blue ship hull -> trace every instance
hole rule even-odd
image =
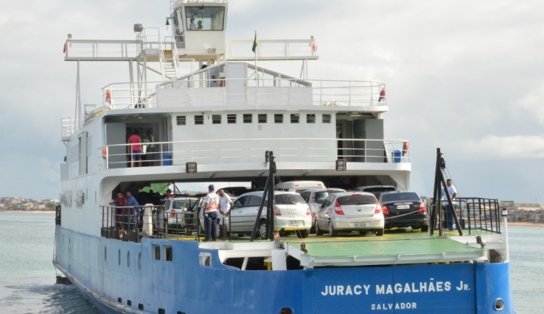
[[[356,267],[332,267],[298,270],[276,271],[244,271],[221,263],[215,250],[201,250],[196,241],[178,241],[144,238],[140,244],[84,235],[58,227],[55,264],[79,289],[82,293],[104,313],[184,313],[188,314],[211,313],[280,313],[281,309],[288,308],[294,313],[507,313],[513,313],[510,294],[509,263],[466,263],[403,265]],[[211,253],[211,266],[201,266],[198,255],[203,252]],[[497,311],[494,307],[496,299],[503,299],[505,306],[503,311]],[[165,260],[164,247],[172,247],[172,261]],[[161,258],[157,261],[153,252],[157,246],[161,248]]]

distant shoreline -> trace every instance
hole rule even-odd
[[[540,223],[524,222],[508,222],[508,225],[511,226],[525,226],[540,227],[544,227],[544,224]]]

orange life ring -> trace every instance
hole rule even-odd
[[[106,145],[104,145],[102,149],[102,157],[105,159],[107,159],[108,155],[108,146]]]
[[[112,93],[111,89],[106,89],[105,94],[105,100],[107,103],[111,103],[112,97]]]

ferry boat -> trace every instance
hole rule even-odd
[[[171,32],[164,37],[159,29],[134,24],[135,40],[66,39],[65,60],[77,63],[76,116],[62,119],[61,135],[67,154],[61,166],[61,205],[57,210],[53,265],[103,313],[278,313],[513,313],[510,287],[507,226],[497,200],[478,198],[458,198],[456,231],[443,230],[440,197],[444,163],[438,153],[435,200],[430,207],[431,227],[428,232],[388,232],[384,235],[299,237],[269,232],[270,238],[257,240],[244,236],[204,242],[197,211],[185,210],[181,229],[171,227],[163,205],[150,190],[165,185],[204,183],[245,182],[252,190],[266,186],[271,194],[275,183],[282,181],[322,181],[326,186],[354,190],[364,186],[388,185],[404,191],[410,190],[410,153],[407,140],[384,139],[384,115],[389,109],[384,82],[317,80],[308,78],[308,65],[319,58],[314,38],[279,40],[251,39],[226,41],[227,0],[173,0],[166,20]],[[91,105],[81,102],[80,63],[128,62],[128,82],[110,83],[94,94],[101,101]],[[287,63],[301,68],[299,78],[263,66],[277,62]],[[142,205],[127,207],[112,202],[118,192],[131,192]],[[127,138],[139,132],[145,151],[134,150]]]

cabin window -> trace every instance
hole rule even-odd
[[[200,253],[199,256],[199,262],[200,266],[204,266],[207,267],[211,266],[211,254],[209,253]]]
[[[177,116],[176,119],[177,125],[186,125],[186,116]]]
[[[277,123],[283,123],[283,114],[275,114],[274,117],[274,122]]]
[[[306,122],[309,123],[315,123],[316,121],[316,115],[314,114],[307,114],[306,117]]]
[[[291,123],[299,123],[300,117],[300,115],[298,114],[292,114],[291,113],[290,118]]]
[[[228,114],[227,117],[227,123],[230,124],[235,124],[236,122],[236,114]]]
[[[172,261],[173,259],[173,254],[172,247],[170,246],[166,246],[165,249],[165,260],[168,261]]]
[[[156,245],[153,245],[152,247],[152,251],[153,257],[155,260],[160,260],[160,246]]]
[[[194,117],[194,121],[195,125],[200,125],[204,124],[204,116],[202,115],[195,115]]]
[[[222,31],[224,26],[224,18],[225,8],[216,6],[205,6],[190,6],[185,8],[185,13],[187,24],[185,29],[192,31]]]
[[[243,122],[246,123],[252,123],[252,114],[243,114]]]
[[[267,123],[267,114],[258,114],[258,123]]]
[[[212,123],[215,124],[221,124],[221,115],[212,115]]]
[[[331,115],[329,114],[323,114],[322,119],[322,123],[331,123]]]

